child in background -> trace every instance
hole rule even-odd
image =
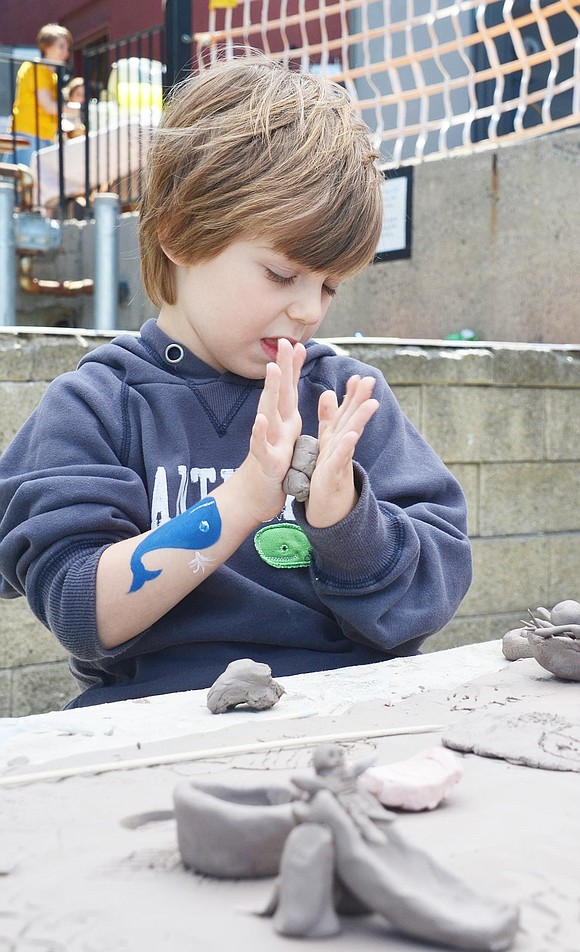
[[[74,138],[85,134],[85,127],[82,121],[82,107],[85,102],[85,85],[82,77],[75,77],[63,88],[63,97],[64,103],[62,123],[62,127],[68,138]]]
[[[57,379],[0,460],[0,592],[5,598],[25,594],[33,611],[71,653],[71,669],[82,692],[71,707],[210,686],[232,660],[246,657],[269,664],[275,677],[373,662],[417,652],[423,640],[450,620],[470,584],[471,563],[464,496],[457,482],[403,414],[380,372],[312,340],[340,284],[372,261],[381,230],[382,204],[377,154],[345,91],[321,77],[293,72],[260,58],[220,64],[179,88],[167,108],[149,154],[139,229],[145,289],[160,311],[135,337],[124,335],[86,355],[76,370]],[[286,496],[282,486],[300,433],[319,438],[319,452],[305,503]]]
[[[58,125],[58,101],[57,97],[58,79],[57,73],[53,65],[24,62],[20,67],[17,74],[15,99],[12,114],[12,131],[29,139],[29,146],[16,149],[14,153],[14,162],[30,166],[33,151],[53,144],[57,133]],[[51,62],[64,64],[68,60],[72,43],[72,35],[68,29],[52,22],[42,27],[37,36],[36,43],[43,59]]]

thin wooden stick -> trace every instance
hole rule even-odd
[[[273,741],[260,741],[249,744],[162,755],[86,765],[0,777],[0,787],[26,784],[49,780],[58,780],[76,776],[81,776],[116,771],[189,762],[235,756],[243,754],[301,747],[310,747],[321,744],[345,742],[400,735],[426,733],[441,730],[443,725],[421,725],[396,728],[390,728],[313,736],[281,739]]]

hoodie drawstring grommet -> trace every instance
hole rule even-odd
[[[173,365],[180,363],[184,358],[185,354],[184,349],[180,344],[172,343],[165,348],[164,357],[167,362]]]

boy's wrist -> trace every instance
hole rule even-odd
[[[260,466],[256,464],[252,457],[247,457],[241,465],[227,482],[228,487],[235,490],[237,504],[247,517],[251,529],[274,518],[283,508],[285,500],[285,495],[282,490],[281,484],[274,480],[269,480],[264,474]]]

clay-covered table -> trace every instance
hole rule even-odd
[[[324,941],[276,936],[269,921],[250,913],[265,906],[271,892],[272,880],[217,881],[183,868],[177,845],[175,821],[170,818],[132,828],[125,819],[139,813],[171,810],[173,790],[184,778],[253,785],[267,779],[284,781],[309,767],[313,738],[360,733],[364,739],[347,741],[348,756],[362,757],[375,751],[380,763],[396,762],[441,742],[441,736],[472,714],[504,712],[511,719],[535,706],[556,717],[579,708],[580,685],[558,682],[531,659],[507,663],[498,641],[382,664],[282,679],[287,692],[270,711],[236,711],[216,716],[208,711],[204,691],[0,721],[0,949],[79,952],[211,951],[235,947],[236,952],[322,950],[416,952],[420,946],[399,936],[380,917],[345,918],[341,935]],[[521,906],[521,928],[513,947],[516,952],[570,952],[579,946],[578,885],[580,878],[580,774],[574,770],[536,769],[473,754],[461,755],[465,776],[436,811],[400,815],[395,822],[406,836],[480,891],[500,896]],[[375,733],[398,728],[420,732],[377,737]]]

